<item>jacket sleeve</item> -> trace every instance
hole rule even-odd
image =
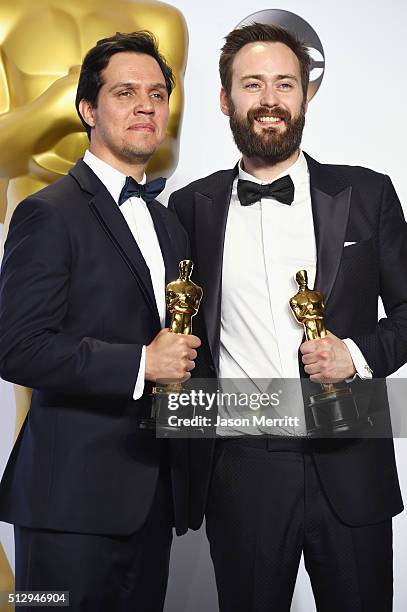
[[[400,202],[389,177],[385,176],[382,195],[377,238],[378,239],[380,294],[385,311],[386,317],[379,320],[374,330],[368,334],[358,335],[351,337],[361,350],[373,372],[374,377],[385,377],[391,374],[407,362],[407,227]]]
[[[111,343],[90,337],[77,337],[64,333],[63,321],[68,311],[69,299],[70,269],[72,262],[71,242],[66,227],[56,207],[34,196],[20,203],[12,218],[6,243],[0,278],[0,375],[6,380],[39,390],[78,395],[108,395],[131,399],[133,393],[139,367],[142,345]]]

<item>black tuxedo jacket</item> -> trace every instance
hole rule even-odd
[[[161,328],[148,268],[121,212],[102,183],[83,161],[79,161],[67,176],[23,201],[14,213],[6,243],[0,282],[0,375],[5,379],[34,389],[30,410],[10,457],[0,488],[0,519],[24,526],[88,533],[128,534],[137,530],[145,520],[154,495],[161,456],[169,446],[138,429],[138,419],[151,413],[151,385],[146,384],[144,396],[136,402],[132,399],[143,345],[149,344]],[[188,238],[173,213],[154,200],[149,207],[164,258],[167,282],[178,277],[178,262],[188,254]],[[187,449],[180,440],[170,444],[176,523],[179,534],[187,529]]]
[[[364,168],[320,164],[306,155],[309,170],[313,217],[317,248],[317,269],[315,287],[324,293],[326,304],[326,327],[339,338],[351,338],[358,345],[372,369],[375,378],[383,378],[396,370],[407,361],[407,228],[399,201],[389,178]],[[217,172],[193,183],[171,195],[169,207],[173,209],[189,234],[194,263],[194,280],[203,287],[204,295],[200,312],[196,318],[195,332],[205,340],[198,357],[196,373],[199,377],[216,377],[219,362],[222,264],[225,231],[232,186],[237,169]],[[381,521],[403,510],[395,463],[392,439],[371,439],[315,441],[313,454],[324,489],[338,516],[348,525],[360,525]],[[202,519],[208,485],[213,442],[200,440],[191,444],[194,454],[191,458],[191,496],[193,523],[196,528]],[[375,386],[376,406],[379,396],[384,408],[388,407],[385,381]],[[378,295],[383,299],[387,317],[378,322]],[[344,248],[345,241],[356,243]],[[302,376],[306,376],[300,362]]]

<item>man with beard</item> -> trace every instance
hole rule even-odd
[[[224,379],[304,379],[304,385],[320,389],[316,382],[341,381],[355,388],[370,384],[360,378],[386,377],[407,360],[407,233],[401,207],[389,177],[362,168],[321,164],[299,150],[307,105],[310,59],[307,50],[289,32],[277,26],[252,24],[230,32],[220,57],[221,109],[229,117],[233,137],[243,156],[237,166],[197,181],[172,195],[170,203],[190,235],[197,282],[203,287],[205,297],[194,328],[204,340],[196,368],[197,376]],[[288,612],[302,551],[319,612],[389,612],[392,608],[392,517],[403,510],[391,438],[317,440],[306,437],[309,415],[302,401],[280,406],[297,412],[299,427],[274,429],[265,438],[260,427],[244,428],[222,423],[217,430],[217,441],[194,441],[192,461],[192,507],[195,528],[199,526],[205,506],[207,530],[216,576],[221,612]],[[287,303],[297,289],[293,279],[298,270],[307,270],[310,284],[325,295],[327,338],[305,341]],[[388,317],[378,322],[377,305],[380,292]],[[381,380],[375,395],[388,407]],[[219,415],[228,416],[228,409],[219,405]]]
[[[0,371],[2,378],[34,389],[30,409],[7,465],[0,489],[0,519],[15,524],[16,589],[26,591],[69,591],[71,610],[160,612],[164,606],[173,524],[179,534],[187,530],[188,487],[187,452],[182,440],[160,440],[141,427],[151,412],[151,389],[157,379],[187,380],[194,365],[199,339],[192,335],[175,335],[166,328],[165,284],[178,276],[178,263],[188,255],[187,235],[172,213],[154,199],[165,186],[162,178],[146,183],[145,170],[149,159],[165,139],[169,114],[169,98],[174,86],[173,74],[150,32],[134,32],[101,40],[88,52],[81,67],[75,106],[90,138],[90,148],[66,176],[20,203],[13,214],[6,243],[0,282]]]

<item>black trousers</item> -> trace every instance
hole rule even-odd
[[[173,510],[169,467],[162,463],[154,500],[146,522],[141,530],[128,536],[96,535],[61,532],[15,526],[16,572],[16,590],[70,591],[70,612],[161,612],[163,608],[168,577],[173,518]],[[61,608],[47,606],[47,610],[60,610]]]
[[[324,494],[311,454],[307,449],[307,441],[289,440],[296,446],[284,445],[284,441],[278,441],[273,448],[273,440],[244,438],[217,442],[215,467],[210,488],[206,521],[212,559],[214,564],[221,612],[289,612],[302,550],[306,569],[309,575],[318,612],[391,612],[393,591],[392,560],[392,527],[391,520],[378,524],[350,528],[338,519]]]

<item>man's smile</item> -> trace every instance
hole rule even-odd
[[[256,117],[256,121],[264,124],[279,124],[284,123],[284,119],[280,117],[272,116],[262,116],[257,118]]]

